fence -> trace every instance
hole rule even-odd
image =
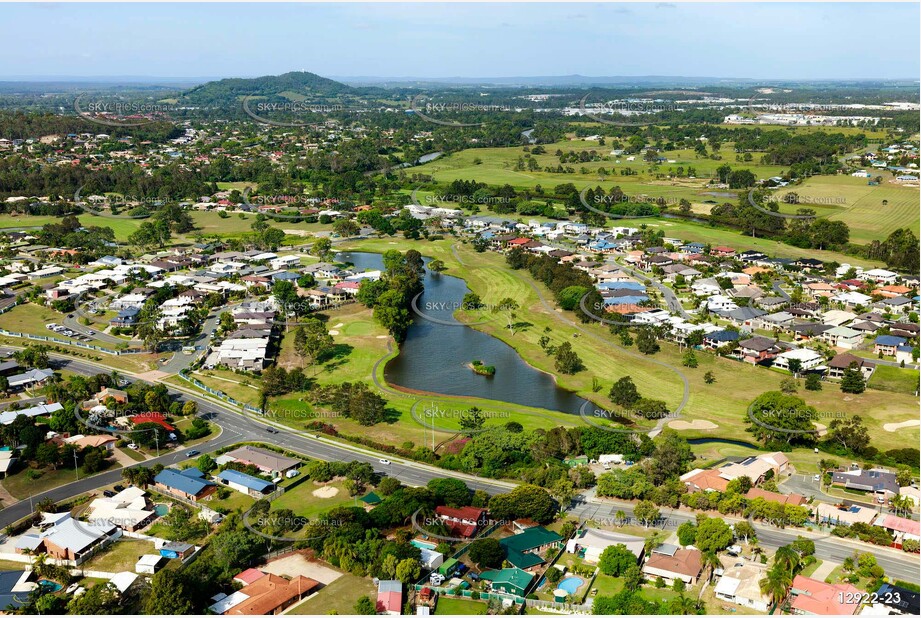
[[[244,410],[256,413],[262,415],[262,410],[246,403],[237,401],[222,391],[210,387],[190,376],[184,370],[177,374],[180,378],[186,380],[194,386],[206,392],[227,402],[240,407]]]
[[[92,345],[76,341],[58,339],[54,337],[30,334],[0,329],[0,335],[4,335],[17,338],[24,338],[41,341],[49,342],[78,347],[111,355],[136,354],[143,353],[144,350],[136,348],[128,348],[124,350],[113,350],[99,346]],[[15,302],[0,307],[0,314],[5,313],[19,304],[19,297],[17,297]]]

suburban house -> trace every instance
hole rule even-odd
[[[803,372],[812,369],[820,368],[824,361],[824,357],[816,351],[806,348],[798,348],[781,353],[774,359],[773,366],[790,371],[790,361],[799,361],[799,371]]]
[[[853,615],[857,613],[866,595],[851,584],[830,584],[801,575],[797,575],[794,579],[790,592],[791,599],[790,610],[794,615]]]
[[[682,475],[680,479],[689,488],[689,492],[692,493],[699,491],[712,491],[725,492],[728,487],[729,479],[722,476],[719,470],[713,469],[701,470],[703,469],[694,469]]]
[[[687,585],[694,585],[702,570],[702,553],[696,549],[681,549],[674,545],[668,544],[663,544],[651,550],[642,569],[647,579],[654,580],[659,577],[663,578],[667,585],[672,585],[676,579],[680,579]]]
[[[111,497],[96,498],[90,504],[87,519],[90,523],[103,523],[115,525],[127,531],[134,532],[144,527],[152,521],[156,515],[155,511],[150,507],[144,490],[134,486],[130,486]]]
[[[884,528],[894,536],[893,546],[900,549],[905,540],[921,541],[921,522],[903,517],[890,514],[880,514],[874,523],[874,525]]]
[[[875,365],[872,361],[847,353],[843,353],[835,356],[832,360],[828,362],[828,368],[827,377],[834,379],[839,379],[843,377],[844,371],[850,367],[852,363],[856,364],[856,368],[859,369],[865,380],[869,378],[875,369]]]
[[[877,518],[877,512],[872,508],[855,505],[842,505],[840,506],[821,502],[816,504],[816,514],[819,521],[826,524],[834,526],[849,526],[858,523],[870,525]]]
[[[302,462],[297,459],[285,456],[263,448],[246,445],[228,452],[216,459],[217,464],[222,465],[230,460],[245,465],[253,465],[263,473],[273,475],[283,475],[288,471],[299,467]]]
[[[224,469],[217,476],[221,483],[246,495],[259,499],[263,498],[272,491],[273,483],[233,469]]]
[[[71,561],[77,566],[121,536],[121,530],[115,525],[104,522],[91,523],[79,522],[71,517],[70,513],[43,513],[39,529],[45,529],[37,534],[27,532],[17,540],[15,547],[22,553],[46,553],[50,558]]]
[[[882,609],[878,615],[883,615],[883,610],[887,611],[891,615],[921,615],[921,594],[903,587],[888,583],[884,583],[877,592],[878,601],[872,606],[875,611],[879,605]]]
[[[770,597],[761,592],[759,581],[765,576],[766,569],[763,565],[747,562],[740,565],[725,570],[714,588],[714,592],[717,599],[765,613],[770,609]]]
[[[608,547],[615,545],[622,545],[637,557],[637,561],[644,555],[644,538],[601,530],[593,528],[585,528],[578,531],[575,536],[567,541],[566,551],[577,555],[590,564],[597,564],[603,551]]]
[[[895,356],[898,348],[905,345],[907,340],[905,338],[889,335],[882,335],[877,337],[874,343],[874,353],[877,354],[881,353],[885,356]]]
[[[534,575],[521,569],[512,567],[498,570],[487,571],[479,575],[481,579],[489,582],[491,591],[515,595],[523,598],[525,591],[533,579]]]
[[[786,505],[801,506],[807,503],[806,497],[795,493],[787,494],[782,494],[765,490],[757,487],[751,487],[745,495],[745,498],[750,501],[759,498],[768,501]]]
[[[209,498],[217,489],[216,484],[203,478],[204,474],[197,468],[193,467],[180,471],[168,468],[161,471],[154,479],[156,489],[168,494],[195,502]]]
[[[754,364],[773,359],[781,350],[776,341],[766,337],[757,336],[740,341],[738,347],[735,352],[743,361]]]
[[[781,452],[775,452],[746,458],[739,462],[731,463],[720,468],[720,475],[724,478],[731,480],[744,476],[749,478],[754,486],[765,480],[768,471],[772,471],[775,477],[786,471],[789,465],[789,459]]]
[[[857,330],[843,326],[836,326],[822,333],[820,337],[833,347],[837,347],[847,349],[852,349],[858,346],[863,340],[864,334]]]
[[[466,507],[456,508],[444,506],[438,506],[435,510],[436,516],[443,520],[451,534],[465,538],[472,538],[476,534],[478,527],[482,525],[485,521],[486,509],[467,506]]]
[[[899,487],[894,473],[883,470],[858,470],[835,471],[832,476],[832,485],[862,491],[894,496],[899,494]]]
[[[215,598],[216,602],[208,608],[216,614],[231,615],[277,615],[298,601],[316,592],[320,585],[318,581],[299,575],[290,580],[275,574],[265,574],[257,571],[261,576],[248,578],[252,580],[239,590],[229,595],[220,595]]]
[[[398,580],[380,580],[378,584],[377,609],[377,614],[394,615],[400,615],[402,611],[402,583]]]
[[[521,532],[502,539],[498,542],[506,550],[506,560],[517,568],[525,570],[532,570],[544,564],[546,561],[543,555],[549,548],[559,548],[563,539],[560,535],[541,526],[527,528]]]

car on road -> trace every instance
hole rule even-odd
[[[268,427],[267,426],[266,431],[272,434],[276,434],[279,433],[278,430],[273,427]]]
[[[383,459],[379,459],[379,463],[380,463],[383,465],[390,465],[391,463],[389,460],[385,459],[381,458]]]
[[[191,450],[186,453],[187,458],[188,457],[192,457],[200,454],[200,451],[196,450]]]

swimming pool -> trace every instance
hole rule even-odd
[[[48,580],[38,580],[38,585],[42,588],[50,592],[56,592],[60,591],[63,587],[62,585],[56,582]]]
[[[584,580],[580,577],[571,576],[563,579],[558,583],[557,588],[565,591],[570,594],[574,594],[578,589],[578,588],[584,584]]]
[[[166,504],[155,504],[154,509],[155,513],[159,516],[165,516],[169,511],[169,506]]]

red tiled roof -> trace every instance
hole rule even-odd
[[[860,606],[863,593],[850,584],[839,584],[833,585],[797,574],[791,587],[798,592],[791,604],[792,609],[805,613],[819,615],[855,615]]]
[[[233,579],[240,582],[245,585],[248,585],[265,576],[265,573],[254,568],[250,568],[236,575]]]
[[[173,431],[176,429],[166,422],[164,417],[161,413],[155,412],[138,414],[131,417],[132,422],[137,425],[144,423],[155,423],[161,426],[168,431]]]

